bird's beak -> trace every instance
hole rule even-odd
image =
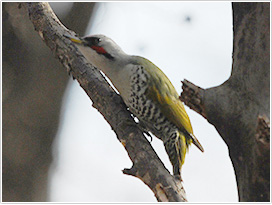
[[[83,44],[84,42],[84,41],[77,37],[72,36],[65,34],[64,33],[64,37],[68,38],[69,39],[73,42],[79,44]]]

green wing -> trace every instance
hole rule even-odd
[[[145,66],[147,70],[151,77],[150,81],[150,85],[147,91],[147,95],[152,101],[157,102],[160,107],[162,112],[166,117],[182,131],[185,130],[190,136],[194,144],[202,151],[205,151],[201,145],[195,136],[194,137],[192,126],[183,104],[180,100],[177,92],[172,84],[165,74],[157,67],[149,61],[144,61],[147,62]]]
[[[189,134],[193,134],[193,132],[190,120],[185,110],[183,103],[178,99],[178,95],[175,89],[172,84],[166,76],[161,71],[158,75],[158,72],[153,72],[152,76],[153,78],[151,81],[151,86],[149,86],[147,93],[148,97],[152,99],[154,102],[158,102],[158,103],[163,114],[174,124],[180,129],[183,130],[185,129]]]

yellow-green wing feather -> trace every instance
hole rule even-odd
[[[159,102],[160,106],[161,106],[162,112],[167,118],[168,119],[180,129],[182,130],[185,129],[189,134],[193,134],[193,131],[190,120],[185,110],[184,106],[177,96],[174,96],[170,93],[165,90],[161,92],[159,90],[156,86],[152,86],[149,92],[152,93],[152,99]],[[169,90],[168,90],[168,91],[172,92]]]
[[[197,139],[194,135],[190,120],[187,114],[183,104],[180,100],[177,92],[172,84],[165,74],[157,67],[149,61],[145,61],[145,66],[148,73],[149,71],[151,79],[150,80],[150,84],[147,92],[147,96],[153,100],[154,102],[158,102],[162,112],[167,118],[181,130],[185,130],[189,134],[193,142],[201,151],[205,151]]]

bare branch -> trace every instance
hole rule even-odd
[[[205,90],[197,86],[185,79],[186,80],[182,81],[182,89],[183,91],[180,96],[180,100],[182,101],[189,107],[201,115],[205,118],[207,118],[203,101],[204,91]]]
[[[67,39],[63,37],[63,34],[75,34],[64,27],[55,15],[47,3],[23,3],[28,12],[35,29],[54,54],[79,83],[93,102],[93,106],[101,113],[117,135],[117,137],[127,151],[129,156],[133,163],[133,167],[131,170],[125,169],[123,173],[135,176],[142,180],[154,193],[158,201],[186,201],[185,191],[180,181],[174,179],[174,178],[164,166],[145,137],[136,124],[127,109],[120,96],[116,94],[98,70],[88,63],[84,57],[79,53],[74,45]]]

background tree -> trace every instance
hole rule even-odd
[[[3,3],[3,28],[3,46],[2,50],[3,58],[3,68],[2,72],[3,76],[3,99],[2,104],[3,108],[2,123],[3,134],[2,141],[2,166],[3,164],[2,175],[3,182],[2,189],[2,200],[6,202],[11,201],[17,202],[30,201],[46,201],[47,197],[47,186],[48,170],[52,160],[52,143],[58,130],[60,110],[63,94],[68,82],[68,75],[63,71],[62,67],[39,37],[33,30],[33,26],[26,12],[20,9],[21,4],[15,3]],[[74,3],[68,14],[61,19],[69,28],[77,30],[77,32],[83,35],[90,19],[94,5],[93,3]]]

